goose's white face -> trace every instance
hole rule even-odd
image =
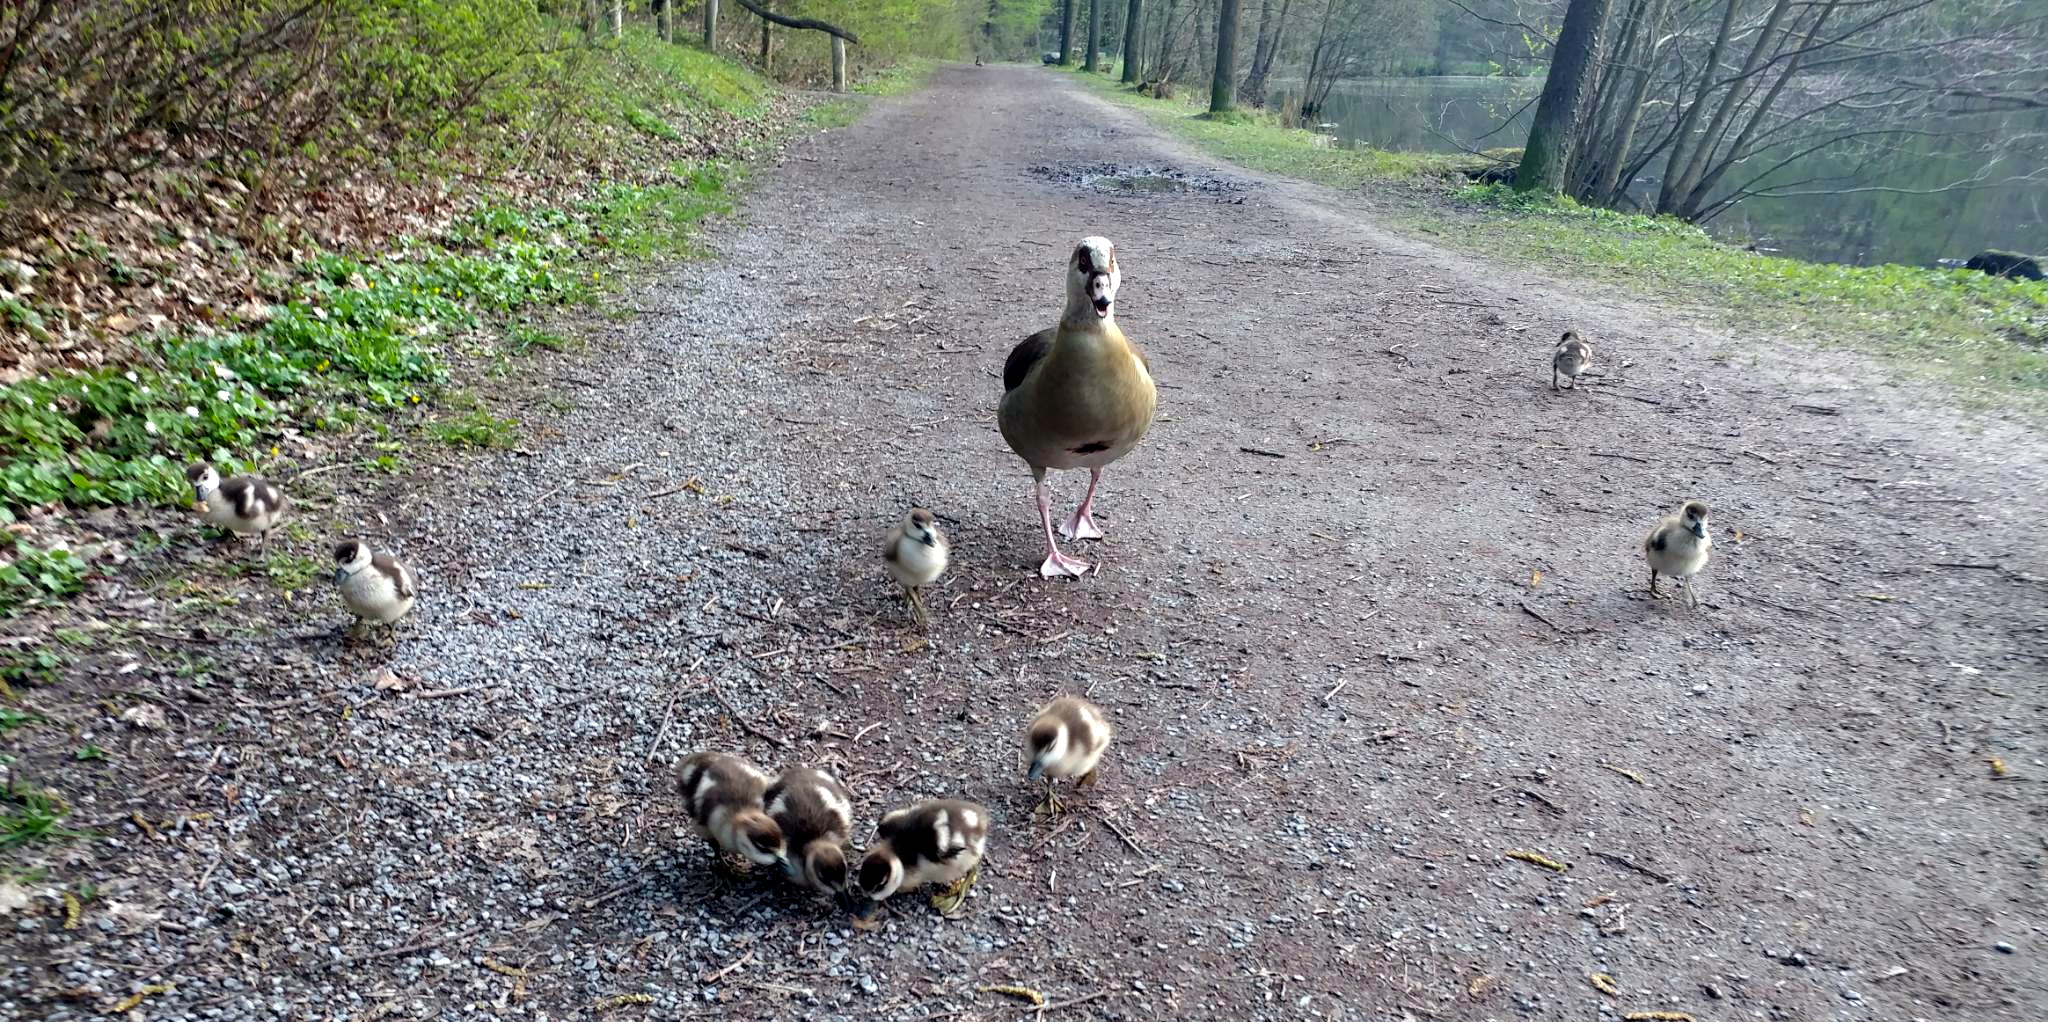
[[[906,519],[903,526],[905,536],[914,542],[929,546],[937,545],[935,517],[929,512],[923,509],[914,509]]]
[[[1698,502],[1690,502],[1684,506],[1682,514],[1683,525],[1696,536],[1703,538],[1707,536],[1706,522],[1709,512],[1705,504]]]
[[[1106,238],[1092,236],[1081,240],[1069,261],[1069,294],[1086,299],[1099,318],[1107,319],[1112,315],[1114,300],[1121,281],[1113,244]]]
[[[193,487],[196,500],[205,501],[209,495],[219,489],[220,477],[215,467],[210,464],[194,466],[187,471],[188,480]]]
[[[348,578],[370,566],[373,556],[367,544],[357,541],[349,541],[336,549],[337,570],[335,576],[335,584],[340,584]]]

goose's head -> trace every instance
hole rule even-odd
[[[1076,246],[1068,262],[1068,305],[1071,312],[1080,312],[1083,305],[1091,307],[1096,317],[1105,320],[1111,317],[1120,278],[1113,244],[1107,238],[1093,236],[1082,239]]]
[[[338,586],[350,577],[369,567],[373,559],[373,554],[368,545],[359,540],[351,539],[339,543],[335,548],[334,555],[336,563],[335,582]]]
[[[1681,510],[1681,519],[1684,527],[1697,536],[1703,538],[1707,537],[1706,522],[1710,510],[1705,502],[1694,500],[1684,504]]]
[[[935,517],[930,511],[922,508],[913,508],[909,513],[903,525],[904,535],[912,541],[928,546],[936,546],[938,542],[938,535]]]
[[[209,495],[218,490],[222,479],[215,467],[209,463],[195,463],[187,467],[186,476],[195,493],[195,499],[202,502],[206,501]]]

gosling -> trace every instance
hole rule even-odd
[[[388,554],[374,553],[366,543],[352,538],[337,545],[334,554],[337,565],[334,580],[348,608],[358,619],[353,632],[359,633],[373,623],[387,626],[395,633],[396,625],[414,606],[418,593],[416,580],[408,568]]]
[[[921,597],[921,589],[937,580],[948,567],[950,546],[931,512],[922,508],[913,508],[903,523],[893,527],[888,532],[884,553],[885,564],[890,574],[902,588],[913,618],[920,627],[928,628],[931,619]]]
[[[281,489],[259,477],[246,475],[223,479],[211,463],[194,463],[187,468],[186,474],[197,501],[203,506],[202,519],[239,537],[259,536],[259,553],[266,553],[269,534],[283,519],[288,502]]]
[[[1039,711],[1026,731],[1026,746],[1030,764],[1027,776],[1033,782],[1044,780],[1048,786],[1045,799],[1035,812],[1054,816],[1063,811],[1055,788],[1057,780],[1073,778],[1079,786],[1094,784],[1099,763],[1113,738],[1113,731],[1102,711],[1087,700],[1072,695],[1053,699]]]
[[[990,816],[987,808],[962,800],[928,801],[891,812],[879,821],[874,842],[862,860],[858,875],[859,887],[871,904],[884,901],[898,893],[933,884],[947,884],[945,890],[930,897],[931,903],[946,918],[956,918],[970,888],[977,882],[989,832]]]
[[[1698,608],[1693,578],[1707,566],[1711,552],[1712,542],[1706,526],[1710,508],[1703,502],[1694,500],[1685,503],[1677,514],[1665,516],[1643,539],[1642,547],[1650,572],[1650,589],[1654,597],[1659,595],[1658,580],[1661,573],[1681,581],[1691,608]]]
[[[683,758],[677,786],[696,832],[707,842],[715,862],[734,869],[735,859],[764,866],[780,864],[786,847],[783,831],[763,806],[768,779],[760,769],[737,757],[718,752],[700,751]]]
[[[833,776],[821,770],[804,767],[787,768],[765,791],[764,800],[767,814],[781,830],[785,844],[781,864],[790,880],[827,895],[841,896],[847,886],[849,869],[845,848],[850,839],[852,827],[852,802],[849,790]]]
[[[1590,344],[1580,339],[1575,330],[1566,330],[1556,347],[1553,356],[1553,391],[1559,391],[1559,376],[1571,381],[1571,389],[1576,389],[1576,380],[1591,364],[1594,350]]]

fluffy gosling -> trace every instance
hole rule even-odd
[[[414,607],[418,593],[416,580],[408,568],[388,554],[374,553],[366,543],[352,539],[338,544],[334,552],[337,565],[334,580],[348,608],[358,619],[353,632],[359,632],[373,623],[389,626],[395,633],[396,623]]]
[[[979,869],[986,847],[991,817],[986,807],[962,800],[937,800],[899,809],[884,816],[878,824],[876,838],[863,859],[857,876],[860,889],[870,902],[881,902],[896,894],[932,884],[947,884],[945,891],[932,895],[931,904],[948,918],[956,917],[968,892],[979,877]]]
[[[885,563],[890,574],[903,589],[914,620],[922,627],[929,627],[929,615],[921,597],[921,588],[937,580],[948,567],[950,545],[931,512],[922,508],[912,508],[904,522],[889,529],[884,552]]]
[[[185,472],[193,489],[196,501],[203,505],[202,519],[239,537],[258,536],[260,541],[259,552],[266,552],[270,531],[283,520],[288,501],[281,490],[264,479],[254,476],[237,476],[223,479],[211,463],[193,463]]]
[[[1576,388],[1576,380],[1591,364],[1594,350],[1590,344],[1580,339],[1574,330],[1566,330],[1555,348],[1553,359],[1553,391],[1559,391],[1559,376],[1571,381],[1572,390]]]
[[[1113,730],[1102,711],[1087,700],[1073,696],[1061,696],[1041,708],[1027,729],[1026,746],[1030,764],[1027,776],[1033,782],[1045,780],[1047,787],[1045,800],[1035,809],[1039,814],[1054,815],[1063,810],[1056,793],[1057,780],[1073,778],[1084,787],[1095,782],[1099,762],[1112,740]]]
[[[767,789],[764,796],[765,811],[781,830],[784,842],[783,869],[790,880],[829,895],[842,896],[848,884],[849,868],[845,847],[850,840],[853,821],[850,791],[833,776],[816,768],[799,767],[786,769]]]
[[[696,832],[708,843],[715,861],[731,868],[734,858],[764,866],[780,864],[786,845],[781,828],[763,807],[769,779],[760,769],[736,757],[718,752],[700,751],[683,758],[677,786]]]
[[[1642,541],[1642,547],[1650,572],[1650,588],[1653,596],[1659,595],[1658,580],[1660,573],[1681,580],[1690,607],[1698,607],[1693,578],[1706,567],[1710,557],[1712,543],[1707,527],[1709,508],[1704,502],[1693,500],[1685,503],[1677,514],[1664,516]]]

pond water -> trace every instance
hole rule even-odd
[[[2038,253],[2048,250],[2048,181],[1922,194],[1980,171],[1975,162],[1932,151],[1931,140],[1918,153],[1894,153],[1883,176],[1870,183],[1901,190],[1743,200],[1705,225],[1718,237],[1809,259],[1860,264],[1891,262],[1930,266],[1942,259],[1960,260],[1988,247]],[[1523,145],[1540,80],[1467,77],[1368,78],[1339,84],[1316,118],[1342,142],[1396,150],[1447,152]],[[2048,114],[1989,116],[1984,124],[2013,133],[2048,130]],[[1785,168],[1783,180],[1806,178],[1824,167],[1812,160]],[[1275,80],[1273,92],[1277,107],[1300,82]],[[1654,199],[1657,167],[1637,182]],[[2009,177],[2033,167],[1994,167],[1990,177]]]

